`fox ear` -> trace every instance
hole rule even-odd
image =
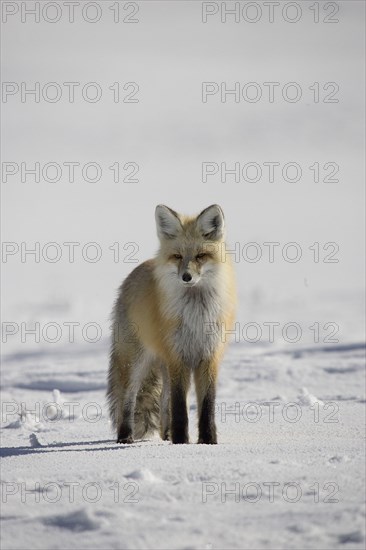
[[[223,211],[219,205],[214,204],[210,206],[201,212],[197,218],[196,222],[199,229],[204,237],[210,240],[220,240],[224,235],[224,229],[225,225]]]
[[[175,211],[171,209],[164,205],[161,204],[156,207],[155,213],[155,217],[156,221],[157,231],[159,239],[171,239],[175,238],[178,234],[182,227],[179,216]]]

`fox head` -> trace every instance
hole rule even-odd
[[[155,215],[158,235],[160,242],[160,248],[158,256],[160,265],[164,267],[166,274],[168,270],[170,280],[175,279],[181,285],[188,288],[196,285],[200,285],[212,278],[215,274],[221,261],[222,246],[225,236],[225,228],[224,217],[221,207],[215,204],[205,209],[196,217],[185,217],[164,205],[157,205]]]

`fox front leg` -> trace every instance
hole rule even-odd
[[[162,379],[162,389],[160,401],[160,411],[161,415],[160,428],[160,432],[161,438],[165,441],[170,440],[170,426],[171,422],[170,420],[171,416],[170,411],[170,387],[169,376],[168,371],[165,365],[161,365]]]
[[[190,372],[188,368],[184,366],[177,368],[169,368],[171,395],[171,431],[170,429],[171,440],[173,444],[182,444],[189,443],[188,421],[187,402],[187,393],[189,388],[190,376]]]
[[[202,363],[194,372],[198,409],[198,426],[199,432],[198,443],[207,444],[217,444],[217,437],[215,419],[215,409],[216,387],[217,369],[215,365]]]

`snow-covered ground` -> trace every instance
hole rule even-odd
[[[2,25],[2,80],[20,86],[2,105],[2,159],[10,173],[2,185],[3,284],[2,288],[1,545],[3,549],[43,548],[174,549],[356,549],[365,547],[364,432],[365,400],[364,255],[364,2],[281,2],[273,23],[268,21],[268,2],[240,3],[249,19],[259,5],[263,16],[256,24],[232,18],[221,24],[222,2],[210,3],[208,10],[219,11],[202,23],[202,2],[140,2],[134,15],[134,3],[120,2],[120,15],[139,19],[137,23],[113,23],[117,2],[95,2],[102,10],[101,20],[92,25],[81,18],[82,1],[75,8],[75,23],[68,23],[67,3],[58,2],[61,18],[54,25],[45,20],[56,16],[51,5],[37,24],[21,10],[34,8],[34,2],[2,2],[8,11]],[[224,209],[230,246],[235,253],[239,300],[236,333],[230,343],[220,371],[216,413],[219,442],[218,446],[197,445],[195,397],[190,395],[190,445],[174,446],[157,438],[127,446],[116,444],[109,423],[105,400],[110,312],[118,285],[134,266],[155,253],[154,207],[162,202],[181,212],[194,213],[217,201]],[[219,91],[202,102],[202,82],[226,83],[228,89],[254,81],[264,94],[260,102],[221,100]],[[219,173],[202,178],[203,164],[247,167],[253,179],[253,162],[261,167],[263,177],[256,182],[228,175],[225,183]],[[64,92],[59,102],[35,101],[30,94],[23,103],[20,91],[22,81],[28,88],[56,81]],[[125,82],[138,82],[138,103],[113,102],[117,81],[122,95]],[[86,102],[78,91],[88,82],[97,82],[103,92],[100,102]],[[91,161],[103,169],[100,181],[88,182],[80,168]],[[56,163],[63,169],[60,181],[48,182],[41,170],[48,163]],[[294,183],[283,177],[282,167],[291,161],[301,167],[301,179]],[[283,87],[294,81],[303,93],[298,102],[283,100]],[[114,181],[110,167],[118,162],[124,178],[138,166],[137,181]],[[65,82],[76,82],[74,103],[67,101]],[[268,82],[279,82],[273,103],[267,100]],[[40,182],[20,167],[33,167],[40,162]],[[280,163],[274,181],[269,181],[268,163]],[[77,162],[74,182],[68,176],[67,163]],[[323,102],[334,89],[337,83],[336,103]],[[299,4],[303,14],[295,24],[283,19],[295,17]],[[337,164],[339,171],[328,181]],[[319,102],[313,100],[319,88]]]
[[[111,432],[104,400],[106,353],[105,348],[62,350],[33,356],[20,353],[11,356],[3,372],[3,406],[8,410],[2,430],[2,480],[3,548],[15,549],[24,548],[277,548],[364,548],[364,448],[362,423],[365,411],[365,397],[363,391],[364,347],[359,344],[350,345],[301,347],[281,351],[233,343],[222,366],[217,402],[218,446],[192,445],[174,446],[157,438],[128,446],[115,444]],[[196,440],[195,402],[192,396],[190,410],[190,431],[192,443]]]

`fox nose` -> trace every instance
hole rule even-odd
[[[192,278],[191,274],[187,272],[185,272],[182,277],[183,281],[186,282],[190,282]]]

